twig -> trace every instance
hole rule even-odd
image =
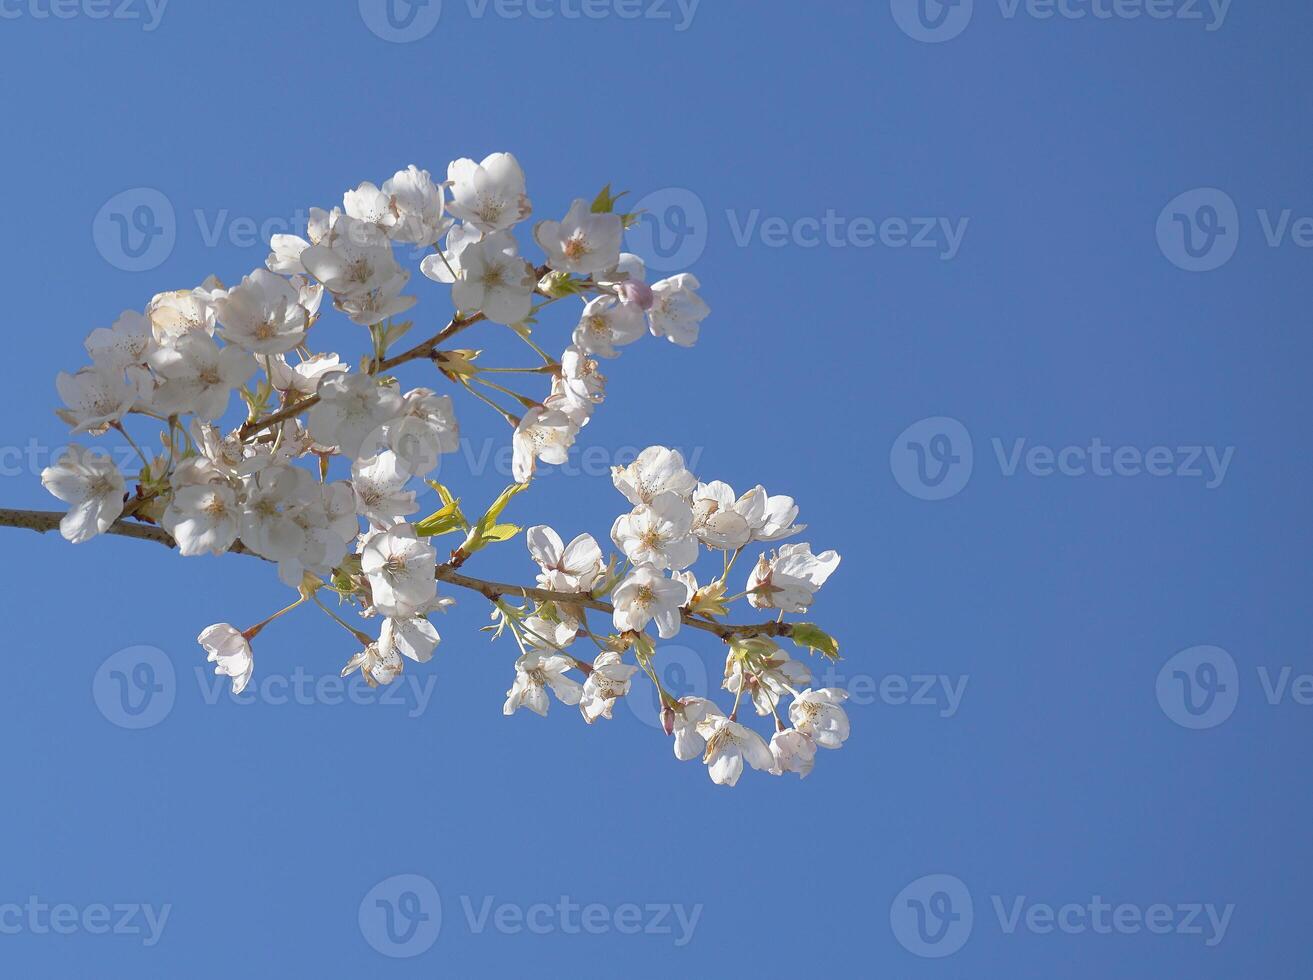
[[[566,605],[575,605],[609,614],[614,612],[613,605],[584,593],[558,592],[532,587],[479,579],[461,573],[448,564],[436,566],[435,575],[440,580],[459,587],[478,592],[493,601],[505,597],[518,597]],[[772,636],[787,636],[791,634],[792,624],[775,621],[757,624],[721,624],[695,618],[685,610],[682,615],[684,625],[712,633],[727,641],[733,637]],[[0,526],[16,527],[43,533],[58,529],[63,513],[55,511],[0,509]],[[154,542],[171,549],[176,547],[175,541],[165,530],[157,526],[120,519],[110,526],[105,533]],[[229,550],[236,553],[255,555],[237,540]]]

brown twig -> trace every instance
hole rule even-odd
[[[615,610],[611,604],[584,594],[556,592],[538,588],[478,579],[461,573],[448,563],[436,566],[435,575],[441,581],[480,593],[492,601],[509,596],[570,605],[576,605],[610,614]],[[727,641],[733,637],[770,636],[789,636],[792,628],[790,623],[773,621],[759,624],[725,624],[699,619],[685,610],[682,614],[684,625],[712,633]],[[43,533],[58,529],[63,513],[55,511],[0,509],[0,526],[21,528]],[[154,542],[171,549],[176,547],[176,542],[165,530],[157,526],[120,519],[110,526],[105,533]],[[242,554],[255,555],[238,540],[229,551]]]

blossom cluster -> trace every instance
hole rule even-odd
[[[611,716],[615,700],[629,693],[632,678],[643,668],[658,689],[667,733],[673,735],[676,758],[687,760],[702,754],[713,782],[734,786],[746,765],[778,775],[791,770],[805,776],[811,771],[817,747],[839,748],[849,733],[848,719],[841,705],[847,694],[839,689],[810,689],[811,671],[805,662],[791,658],[769,635],[732,639],[722,686],[735,697],[728,716],[706,697],[672,698],[662,687],[653,662],[660,654],[644,632],[651,624],[663,640],[677,635],[685,623],[715,623],[734,601],[745,598],[753,608],[804,614],[841,559],[833,550],[814,555],[808,543],[788,544],[758,558],[740,594],[727,596],[727,579],[739,556],[753,543],[770,544],[800,534],[807,526],[794,523],[799,509],[791,497],[770,494],[760,485],[739,496],[724,481],[700,482],[677,451],[656,446],[645,449],[631,465],[612,469],[613,483],[633,507],[614,521],[610,539],[623,557],[604,564],[602,549],[590,534],[580,534],[567,544],[550,526],[530,527],[525,538],[542,588],[561,595],[529,612],[501,607],[523,650],[503,709],[508,715],[523,707],[545,716],[548,688],[564,704],[578,705],[587,723]],[[599,637],[588,627],[586,599],[610,590],[614,634]],[[774,716],[777,729],[769,741],[737,720],[739,702],[746,692],[758,716]],[[705,551],[724,554],[721,575],[701,586],[691,568]],[[575,658],[567,649],[579,638],[589,638],[600,651],[591,663]],[[784,724],[780,707],[787,696],[790,727]],[[633,650],[637,664],[624,664],[622,654]]]
[[[562,219],[538,221],[531,232],[543,263],[522,257],[517,226],[533,213],[523,170],[510,153],[452,161],[442,182],[413,165],[377,185],[367,181],[344,193],[340,207],[310,209],[305,235],[274,234],[265,264],[229,287],[213,275],[196,287],[164,292],[86,337],[87,367],[57,377],[61,417],[74,432],[99,437],[113,430],[132,445],[143,464],[137,474],[122,473],[106,453],[75,445],[41,474],[47,489],[70,506],[59,527],[68,541],[82,543],[126,520],[163,529],[184,557],[241,550],[272,562],[296,601],[246,630],[217,622],[197,638],[211,660],[240,693],[255,671],[251,642],[269,623],[307,601],[318,606],[361,645],[344,666],[373,685],[392,682],[410,661],[430,660],[441,639],[430,618],[453,601],[438,594],[438,581],[483,548],[518,536],[520,527],[497,522],[510,499],[530,483],[539,464],[560,465],[607,393],[599,364],[647,333],[690,348],[709,312],[696,278],[686,272],[649,284],[641,258],[622,251],[623,231],[638,215],[619,213],[609,186],[592,201],[576,198]],[[740,497],[724,482],[699,483],[673,451],[653,446],[613,478],[633,507],[611,529],[619,553],[608,560],[587,534],[566,544],[546,525],[525,532],[542,593],[559,597],[522,610],[487,588],[501,632],[511,628],[522,650],[506,707],[546,712],[546,687],[581,710],[588,723],[607,717],[639,668],[651,671],[650,624],[663,639],[690,622],[715,625],[728,609],[724,582],[735,560],[751,542],[772,543],[799,533],[794,502],[757,487]],[[745,758],[754,767],[807,773],[816,744],[835,748],[848,733],[839,692],[803,690],[811,675],[765,634],[791,635],[779,624],[732,639],[726,686],[738,700],[746,690],[759,714],[774,714],[786,694],[793,725],[766,742],[702,699],[662,702],[679,757],[705,747],[714,780],[733,784]],[[514,484],[472,522],[446,487],[427,479],[460,439],[453,398],[435,389],[442,382],[477,398],[511,424]],[[800,614],[839,561],[833,551],[813,556],[808,545],[784,545],[755,563],[742,596],[753,608]],[[454,316],[439,332],[397,353],[390,351],[413,327],[412,275],[399,258],[419,252],[421,276],[449,287]],[[507,326],[542,362],[534,367],[487,366],[479,350],[452,347],[452,337],[480,323]],[[334,310],[361,328],[369,349],[357,368],[333,351],[312,349],[318,323]],[[540,310],[568,298],[582,304],[559,357],[534,341]],[[590,665],[563,653],[586,630],[584,608],[609,609],[613,630]],[[721,578],[700,588],[690,568],[703,548],[726,554]],[[410,361],[430,365],[429,384],[406,388],[393,371]],[[138,420],[157,429],[159,448],[143,449],[127,428]],[[444,508],[420,519],[421,482],[441,492]],[[436,536],[465,535],[448,560],[439,562]],[[522,393],[507,378],[541,382],[544,390]],[[810,625],[805,634],[823,650],[834,642]]]

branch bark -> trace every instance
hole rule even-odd
[[[479,579],[463,574],[448,564],[439,564],[434,573],[439,580],[466,589],[478,592],[493,601],[503,597],[518,597],[558,603],[578,605],[610,615],[615,609],[610,603],[583,594],[555,592],[538,588]],[[733,637],[770,636],[789,636],[792,628],[790,623],[773,621],[759,624],[725,624],[699,619],[686,611],[682,613],[684,625],[714,634],[727,642]],[[57,511],[0,509],[0,525],[31,530],[41,534],[57,529],[64,514]],[[158,526],[121,519],[110,526],[104,533],[154,542],[171,549],[176,548],[176,543],[166,531]],[[238,540],[229,551],[237,553],[255,555]]]

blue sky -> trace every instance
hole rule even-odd
[[[68,435],[55,416],[54,374],[83,363],[82,337],[158,291],[240,276],[264,261],[263,235],[291,227],[359,181],[507,149],[522,161],[539,219],[612,182],[652,212],[630,247],[698,274],[713,313],[693,351],[646,339],[609,366],[609,401],[581,438],[575,467],[543,476],[506,516],[604,536],[623,503],[595,461],[655,443],[684,448],[699,476],[796,496],[810,543],[845,555],[811,616],[843,640],[844,657],[827,682],[849,689],[853,737],[802,782],[749,773],[732,792],[712,785],[698,763],[677,763],[637,692],[612,723],[588,727],[570,710],[502,718],[514,648],[485,639],[486,604],[466,593],[440,623],[444,644],[388,701],[334,685],[347,640],[327,619],[298,611],[258,638],[255,694],[238,704],[205,673],[195,635],[211,621],[255,622],[283,603],[273,570],[236,556],[199,561],[119,538],[81,545],[5,530],[10,667],[0,698],[7,803],[0,824],[0,969],[29,976],[649,976],[816,972],[908,977],[1303,977],[1310,791],[1299,754],[1310,720],[1308,321],[1313,155],[1305,137],[1313,11],[1296,4],[1113,0],[824,3],[621,0],[384,5],[167,2],[4,0],[0,28],[7,233],[0,242],[12,347],[3,388],[3,505],[52,508],[37,475]],[[444,460],[442,475],[468,501],[496,494],[505,426],[466,398],[457,405],[469,450]],[[683,633],[661,652],[668,680],[689,692],[717,682],[722,650]],[[162,688],[136,730],[114,705],[115,675]],[[471,573],[523,580],[532,570],[518,542],[478,555]],[[420,280],[419,324],[446,322],[446,290]],[[491,330],[470,341],[510,360],[516,349]],[[356,354],[361,332],[336,322],[337,349]],[[540,330],[563,345],[569,318],[557,313]]]

